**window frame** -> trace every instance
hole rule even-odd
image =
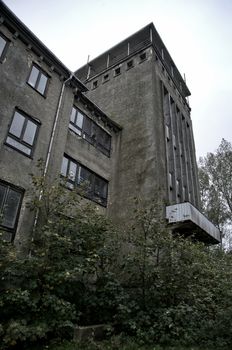
[[[68,188],[72,190],[76,188],[81,190],[81,186],[84,182],[85,181],[81,181],[81,173],[82,169],[88,173],[90,174],[92,181],[85,192],[83,193],[82,194],[80,190],[80,193],[83,197],[93,201],[101,205],[102,206],[107,207],[108,187],[108,181],[87,167],[83,165],[67,155],[68,154],[64,154],[62,159],[61,170],[62,171],[64,159],[66,159],[67,165],[65,168],[66,169],[65,174],[61,172],[61,177],[65,178],[66,180],[65,184]],[[106,196],[101,196],[97,194],[96,187],[96,182],[100,180],[104,184],[102,185],[106,186]],[[72,163],[76,165],[76,172],[72,180],[69,178],[70,168],[70,163]],[[83,185],[84,191],[85,189],[85,185]]]
[[[72,109],[70,116],[69,125],[69,129],[73,131],[76,134],[99,150],[105,155],[109,157],[110,157],[111,151],[111,140],[112,136],[99,125],[84,113],[77,107],[73,104]],[[75,122],[71,121],[71,117],[73,113],[73,109],[75,109],[76,110],[75,115],[75,119],[77,122],[77,113],[79,113],[83,116],[82,127],[81,129]],[[99,135],[101,135],[99,134],[103,133],[109,137],[109,148],[105,147],[103,142],[101,142],[101,139]],[[89,129],[89,132],[86,131]],[[70,126],[71,123],[71,128]]]
[[[50,76],[46,71],[37,64],[34,61],[31,66],[31,67],[27,80],[27,84],[34,90],[38,93],[45,98],[46,98],[48,89],[49,81],[51,77]],[[31,78],[32,71],[34,67],[39,71],[38,75],[36,79],[36,82],[34,86],[31,84],[29,82],[30,76]],[[38,86],[40,82],[41,78],[42,75],[46,77],[47,79],[44,91],[43,93],[38,90]]]
[[[115,68],[114,71],[114,77],[118,77],[117,76],[121,75],[121,66],[119,66]]]
[[[134,60],[132,59],[128,61],[127,62],[127,70],[128,70],[134,67]]]
[[[6,42],[2,52],[0,56],[0,62],[1,64],[4,60],[6,56],[6,53],[8,49],[10,42],[10,41],[1,31],[0,33],[0,37],[2,37],[2,39]]]
[[[147,58],[147,52],[145,51],[141,53],[140,52],[139,59],[140,59],[140,63],[144,62]]]
[[[35,149],[36,142],[38,138],[39,128],[41,124],[40,121],[39,121],[28,115],[28,114],[21,110],[17,108],[15,108],[11,121],[9,125],[7,135],[4,144],[13,149],[26,156],[32,159]],[[23,125],[21,129],[20,135],[19,137],[10,132],[10,129],[12,125],[16,113],[20,114],[25,120],[24,119]],[[33,141],[32,145],[23,140],[23,138],[25,134],[28,123],[28,121],[32,122],[36,127],[35,133],[33,139]],[[30,154],[28,154],[19,148],[7,142],[8,137],[14,140],[30,150]]]
[[[4,195],[2,202],[2,205],[0,202],[0,215],[2,215],[2,211],[3,211],[5,206],[6,206],[9,193],[10,190],[16,192],[20,194],[19,202],[18,202],[16,215],[15,216],[14,224],[13,228],[10,227],[2,224],[0,223],[0,227],[3,230],[12,234],[11,237],[11,242],[13,242],[17,228],[23,199],[24,194],[25,190],[14,185],[5,181],[0,179],[0,186],[5,187],[6,187],[6,192]]]

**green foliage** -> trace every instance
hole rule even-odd
[[[205,213],[214,224],[222,231],[224,231],[226,226],[232,224],[232,176],[231,178],[232,170],[232,147],[231,143],[223,139],[215,153],[208,153],[206,157],[199,159],[199,175],[202,204],[203,209]]]
[[[68,190],[58,182],[50,186],[45,184],[43,177],[39,178],[32,177],[35,188],[33,201],[30,205],[31,209],[40,213],[38,224],[33,234],[33,240],[30,247],[30,255],[25,257],[17,256],[14,246],[0,239],[0,276],[1,280],[0,291],[0,340],[3,349],[17,346],[23,348],[30,348],[34,342],[44,342],[54,338],[70,338],[73,334],[73,325],[78,323],[99,322],[110,313],[109,309],[113,308],[113,301],[111,297],[105,311],[103,305],[103,301],[110,292],[110,288],[101,290],[98,288],[99,297],[95,297],[96,283],[110,285],[110,275],[107,270],[107,266],[111,263],[111,252],[115,248],[105,249],[106,245],[107,235],[112,234],[111,228],[103,217],[98,215],[93,207],[84,205],[77,201],[78,196],[73,192]]]
[[[35,344],[41,347],[48,346],[50,341],[59,343],[64,339],[72,339],[74,325],[88,325],[105,323],[111,325],[115,335],[110,340],[97,343],[92,340],[86,345],[63,344],[60,349],[153,349],[162,349],[158,346],[192,346],[200,344],[204,348],[229,347],[232,342],[232,254],[216,249],[211,250],[203,245],[170,233],[162,216],[162,208],[156,201],[152,207],[147,208],[137,200],[133,227],[118,231],[90,205],[86,205],[75,192],[55,182],[50,186],[45,183],[43,178],[32,178],[35,187],[33,200],[30,204],[32,211],[40,214],[30,247],[30,255],[25,257],[18,256],[14,246],[0,239],[0,340],[2,349],[32,349]]]

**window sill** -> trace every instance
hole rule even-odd
[[[33,159],[32,154],[30,155],[27,154],[15,147],[14,147],[11,145],[5,142],[4,145],[12,149],[17,151],[19,153],[25,156],[30,159]]]
[[[27,85],[32,89],[35,91],[41,96],[42,96],[45,100],[47,96],[46,93],[44,94],[41,93],[31,85],[27,82]]]

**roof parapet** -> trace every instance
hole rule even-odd
[[[153,23],[151,23],[146,26],[135,33],[129,37],[125,39],[105,52],[75,71],[75,73],[79,79],[86,83],[90,79],[105,70],[108,69],[133,55],[138,52],[141,51],[150,46],[152,46],[160,60],[166,69],[171,78],[174,82],[177,88],[185,98],[191,94],[185,82],[170,55],[168,51],[156,29]],[[90,73],[89,75],[89,70],[91,67]]]

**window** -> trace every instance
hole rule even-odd
[[[127,62],[127,69],[129,69],[133,67],[133,60],[131,60]]]
[[[176,137],[173,133],[173,146],[176,151],[177,146],[176,148]]]
[[[171,191],[173,187],[173,177],[172,173],[169,172],[169,187]]]
[[[18,189],[17,188],[12,186],[7,183],[0,181],[0,226],[1,226],[6,229],[12,231],[12,232],[16,230],[17,223],[18,217],[20,210],[22,199],[23,194],[22,190]]]
[[[110,156],[111,142],[111,136],[102,129],[100,128],[98,128],[97,140],[97,148],[101,150],[101,152],[108,156]]]
[[[82,133],[83,123],[84,116],[77,108],[73,107],[72,110],[70,118],[69,128],[79,135],[81,136]]]
[[[115,69],[115,76],[116,76],[120,75],[121,71],[121,68],[119,67]]]
[[[103,78],[103,82],[105,82],[109,80],[109,74],[108,73],[104,75]]]
[[[93,82],[93,89],[97,88],[98,84],[98,81],[97,80]]]
[[[6,140],[6,144],[14,148],[27,155],[27,156],[31,156],[34,148],[36,138],[38,131],[39,123],[20,111],[16,110],[13,117],[8,133]]]
[[[3,36],[0,32],[0,62],[2,62],[5,56],[5,55],[9,42],[5,37],[6,36]]]
[[[166,137],[167,141],[171,140],[170,139],[169,127],[167,124],[165,127]]]
[[[89,118],[85,115],[78,109],[74,106],[71,113],[70,119],[69,128],[84,139],[93,145],[97,148],[103,153],[109,157],[110,156],[111,142],[111,136],[91,119]]]
[[[176,181],[176,190],[177,196],[179,199],[180,195],[180,181],[178,178]]]
[[[140,55],[140,60],[141,62],[145,60],[146,58],[146,52],[145,52],[141,54]]]
[[[47,85],[48,81],[48,76],[37,66],[33,65],[32,67],[28,81],[28,84],[31,86],[40,93],[40,94],[45,95]]]
[[[61,175],[67,178],[67,186],[72,189],[76,186],[81,186],[84,192],[85,197],[94,201],[106,207],[107,202],[108,182],[87,168],[83,166],[77,162],[64,155],[61,168]]]

